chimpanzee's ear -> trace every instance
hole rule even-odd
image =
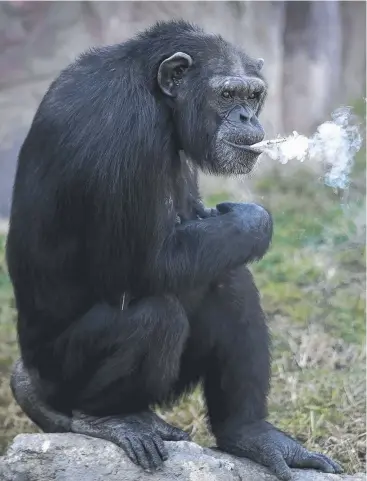
[[[258,71],[262,71],[261,70],[263,67],[264,63],[264,59],[262,58],[258,58],[257,61],[257,67]]]
[[[160,65],[158,71],[157,80],[160,88],[164,94],[170,97],[174,97],[176,94],[177,88],[186,72],[193,62],[191,56],[185,53],[181,52],[177,52],[170,57],[164,60]]]

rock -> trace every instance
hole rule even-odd
[[[170,457],[165,463],[163,469],[154,473],[146,473],[132,463],[118,447],[107,441],[74,434],[23,434],[16,437],[4,457],[0,457],[0,481],[7,481],[197,481],[278,481],[266,469],[246,459],[241,459],[213,450],[201,447],[191,442],[166,442]],[[366,474],[358,474],[351,476],[344,476],[325,474],[314,471],[294,470],[294,481],[359,481],[366,480]]]

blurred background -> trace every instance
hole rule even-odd
[[[14,320],[16,313],[4,258],[6,227],[17,154],[39,102],[58,72],[84,50],[93,45],[121,42],[157,20],[181,18],[198,23],[209,32],[219,33],[252,55],[265,58],[264,72],[269,82],[269,94],[262,118],[268,138],[295,131],[309,136],[338,106],[351,105],[359,119],[363,136],[365,131],[366,89],[366,5],[363,1],[324,1],[139,2],[56,2],[0,1],[0,231],[0,384],[0,449],[4,449],[15,434],[36,429],[21,413],[13,401],[8,386],[9,368],[17,354]],[[355,160],[347,192],[336,191],[325,186],[318,165],[294,163],[274,166],[274,161],[264,158],[249,179],[201,178],[206,203],[213,204],[224,199],[255,200],[270,208],[275,218],[275,235],[271,251],[260,263],[252,267],[268,317],[274,343],[273,386],[270,400],[271,420],[313,448],[320,449],[342,461],[349,472],[363,471],[365,459],[365,203],[366,158],[364,145]],[[158,411],[168,420],[191,431],[195,440],[208,446],[214,441],[206,426],[204,402],[199,388],[173,408]]]

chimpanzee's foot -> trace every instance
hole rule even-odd
[[[13,367],[10,384],[15,399],[27,416],[45,432],[72,432],[105,439],[113,442],[125,450],[130,459],[147,470],[159,467],[168,455],[163,440],[181,441],[189,439],[189,435],[183,431],[168,424],[151,411],[127,416],[98,418],[77,412],[73,414],[73,418],[54,410],[43,398],[42,394],[44,387],[40,385],[36,375],[31,375],[24,367],[23,363],[20,358]]]
[[[111,441],[123,449],[131,460],[136,464],[149,471],[159,468],[168,456],[163,440],[176,441],[185,440],[189,440],[189,435],[183,431],[168,424],[151,411],[148,411],[132,415],[120,416],[111,416],[101,418],[84,414],[80,412],[73,413],[73,417],[71,429],[74,433],[82,434]]]
[[[14,398],[27,416],[45,432],[72,432],[105,439],[113,442],[125,450],[130,459],[147,470],[159,467],[168,455],[163,440],[172,441],[189,440],[189,435],[183,431],[168,424],[151,411],[125,416],[100,418],[77,412],[73,413],[73,418],[54,410],[43,398],[42,394],[44,387],[40,385],[36,375],[31,375],[24,367],[23,363],[20,358],[14,365],[10,383]]]
[[[320,453],[309,451],[295,440],[281,431],[277,429],[269,423],[262,421],[251,425],[243,426],[243,432],[226,433],[222,438],[217,439],[219,448],[231,454],[251,459],[256,462],[266,466],[282,481],[290,481],[292,478],[292,472],[290,468],[298,468],[316,469],[326,473],[330,473],[337,474],[343,471],[340,465],[325,455]]]

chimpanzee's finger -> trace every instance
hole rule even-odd
[[[163,460],[157,446],[153,440],[153,437],[149,435],[143,435],[142,438],[142,443],[146,452],[146,456],[149,462],[150,468],[154,470],[155,470],[161,466],[163,462]]]
[[[335,461],[324,454],[320,453],[313,453],[311,454],[316,454],[318,457],[322,459],[330,465],[334,469],[334,473],[337,474],[339,474],[343,472],[344,471],[340,464]]]
[[[122,449],[126,452],[127,455],[133,463],[138,464],[138,460],[130,441],[128,438],[127,439],[126,437],[124,442],[121,441],[121,445]]]
[[[157,450],[159,453],[163,461],[166,461],[168,458],[168,452],[164,443],[164,442],[160,436],[154,436],[152,439],[156,446]]]
[[[333,466],[335,473],[338,474],[342,473],[344,471],[343,467],[332,459],[325,455],[321,453],[316,453],[320,456]]]
[[[147,453],[142,443],[141,437],[139,436],[130,436],[129,438],[131,445],[132,448],[135,454],[137,462],[135,463],[137,464],[147,471],[151,471],[152,467]]]
[[[282,481],[290,481],[292,478],[292,472],[290,468],[289,468],[280,451],[276,451],[266,456],[265,456],[263,461],[266,466]]]
[[[324,472],[329,473],[334,473],[334,467],[326,460],[322,457],[315,453],[311,453],[306,450],[299,456],[295,457],[291,464],[292,467],[297,468],[310,468],[317,469]]]

